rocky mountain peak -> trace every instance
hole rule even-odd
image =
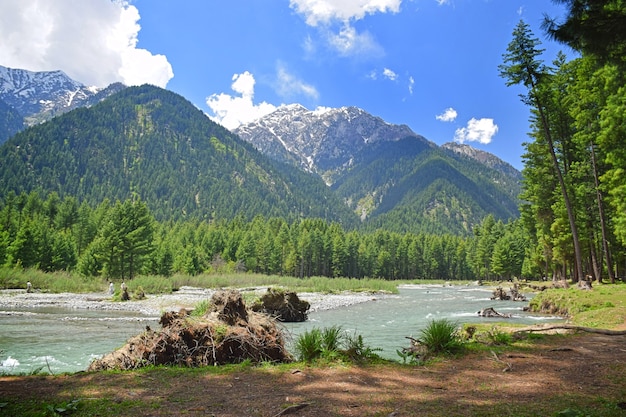
[[[49,119],[54,116],[76,108],[92,104],[95,97],[103,96],[102,92],[106,90],[112,93],[120,90],[119,86],[112,89],[108,88],[89,87],[72,79],[61,70],[35,72],[22,69],[16,69],[0,66],[0,99],[21,115],[24,119],[26,125],[33,125]]]
[[[521,173],[508,163],[502,160],[496,156],[488,152],[477,149],[469,145],[452,142],[448,142],[440,146],[443,148],[451,151],[457,154],[465,156],[475,160],[490,168],[494,169],[516,179],[521,180]]]
[[[241,126],[234,130],[240,137],[254,145],[258,150],[274,159],[295,164],[305,170],[320,175],[330,184],[334,175],[350,167],[357,155],[373,144],[386,141],[396,141],[412,137],[423,142],[427,140],[413,132],[408,126],[389,124],[379,117],[376,117],[357,107],[321,108],[310,110],[299,104],[282,105],[275,111],[253,122]]]

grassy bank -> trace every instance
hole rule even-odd
[[[532,311],[550,314],[557,314],[569,317],[572,324],[588,327],[607,328],[609,329],[626,325],[626,284],[621,282],[616,284],[597,284],[589,291],[572,287],[568,289],[551,289],[540,292],[530,301],[529,305]]]
[[[141,287],[145,293],[154,294],[170,293],[184,286],[207,288],[224,288],[273,287],[282,287],[293,291],[304,292],[336,293],[346,291],[360,292],[365,291],[382,291],[390,293],[397,293],[399,284],[416,283],[430,283],[434,281],[392,281],[376,279],[333,278],[319,277],[298,278],[285,276],[244,273],[236,274],[205,274],[193,276],[177,274],[171,277],[155,276],[139,276],[126,282],[131,293]],[[30,281],[34,288],[41,291],[56,293],[65,293],[105,292],[108,287],[108,279],[101,277],[88,277],[65,272],[46,273],[32,269],[0,268],[0,288],[7,289],[26,289],[26,283]],[[113,280],[117,288],[122,280]]]

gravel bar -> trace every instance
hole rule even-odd
[[[192,308],[201,301],[210,299],[216,290],[191,287],[182,287],[177,291],[170,294],[148,295],[145,300],[113,301],[109,294],[99,293],[60,293],[56,294],[36,291],[28,294],[25,290],[0,290],[0,314],[11,314],[13,310],[53,307],[81,310],[125,311],[142,313],[148,315],[158,315],[166,311],[178,311],[182,308]],[[301,299],[308,301],[311,305],[310,312],[341,308],[356,304],[372,301],[391,296],[389,294],[362,292],[345,292],[336,294],[308,293],[297,293]],[[241,290],[244,293],[252,292],[260,296],[266,291],[266,287],[261,288]]]

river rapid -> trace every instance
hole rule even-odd
[[[128,338],[142,332],[148,326],[156,330],[161,312],[192,307],[202,300],[210,298],[214,290],[194,288],[183,288],[174,294],[149,296],[147,300],[127,302],[112,302],[107,294],[27,294],[23,291],[0,291],[0,373],[9,374],[32,373],[38,371],[51,373],[74,372],[85,370],[91,361],[122,346]],[[398,360],[397,350],[408,346],[407,336],[418,337],[430,320],[445,318],[459,324],[467,322],[493,322],[497,320],[477,317],[478,310],[493,306],[498,312],[512,314],[510,320],[515,323],[529,324],[558,321],[563,319],[525,313],[522,308],[528,303],[490,300],[492,289],[478,286],[415,285],[399,287],[399,295],[358,293],[332,294],[300,293],[300,297],[312,303],[308,322],[283,324],[288,340],[292,341],[301,333],[314,327],[321,328],[339,325],[346,333],[362,335],[366,345],[381,350],[377,353],[386,358]],[[266,289],[254,289],[259,294]]]

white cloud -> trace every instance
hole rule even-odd
[[[299,96],[305,96],[309,98],[317,100],[319,97],[319,93],[315,87],[302,81],[292,74],[289,73],[284,65],[279,63],[277,73],[277,91],[279,95],[285,98],[289,98]]]
[[[396,74],[393,70],[386,68],[384,68],[383,72],[383,76],[392,81],[395,81],[398,77],[397,72]]]
[[[409,76],[409,82],[408,89],[410,94],[413,95],[414,89],[415,81],[413,77],[414,76]]]
[[[383,13],[389,12],[394,13],[399,12],[402,0],[290,0],[290,7],[296,10],[296,12],[305,16],[307,25],[316,26],[320,24],[327,24],[333,21],[340,21],[345,22],[351,20],[359,20],[363,18],[368,14]]]
[[[437,2],[439,6],[446,5],[450,4],[451,2],[451,0],[436,0],[436,2]]]
[[[455,120],[457,116],[457,111],[453,108],[447,108],[444,112],[436,116],[436,119],[440,121],[447,122],[451,122]]]
[[[327,44],[342,56],[379,56],[383,55],[383,49],[369,32],[358,32],[351,22],[361,20],[367,15],[379,13],[399,13],[402,0],[290,0],[290,7],[300,14],[304,16],[307,25],[314,27],[321,27],[320,32],[326,39]],[[306,43],[307,51],[310,51],[310,44]],[[338,29],[336,25],[338,22],[342,26]]]
[[[489,144],[492,140],[493,136],[497,133],[498,127],[491,118],[484,118],[478,119],[472,118],[465,128],[460,128],[456,130],[454,140],[459,143],[470,142],[478,142],[482,144]]]
[[[254,104],[254,90],[255,80],[253,75],[247,71],[243,73],[233,75],[231,89],[240,96],[233,96],[223,93],[217,94],[213,94],[206,99],[207,104],[214,114],[211,119],[227,128],[231,130],[241,125],[255,120],[276,110],[276,106],[266,102],[262,102],[258,104]]]
[[[173,76],[172,68],[164,55],[155,55],[144,49],[137,48],[137,38],[140,28],[138,22],[140,18],[137,8],[123,0],[3,0],[0,16],[0,63],[5,66],[35,71],[62,70],[74,79],[88,85],[105,86],[113,82],[120,81],[128,85],[149,83],[164,87]]]
[[[355,28],[346,22],[338,33],[330,32],[325,32],[327,43],[343,57],[354,56],[370,56],[375,57],[382,56],[384,53],[382,48],[370,33],[366,31],[361,33],[357,32]]]

